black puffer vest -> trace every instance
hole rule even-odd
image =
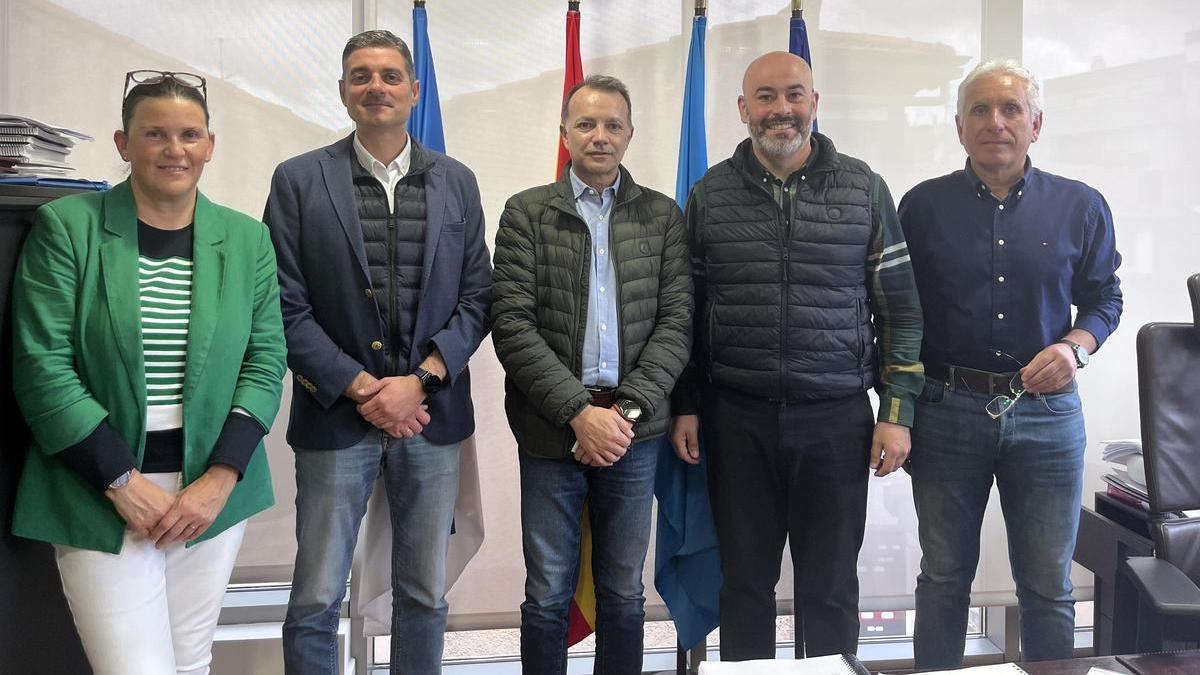
[[[389,212],[385,189],[373,175],[355,161],[352,168],[355,196],[362,230],[372,290],[385,328],[387,355],[386,371],[388,375],[406,374],[416,317],[423,268],[426,221],[425,175],[430,163],[418,147],[413,146],[409,172],[395,187],[395,209]]]
[[[838,153],[829,138],[816,133],[817,157],[803,171],[791,204],[790,222],[776,201],[768,184],[752,169],[750,140],[744,141],[731,158],[711,168],[703,179],[706,209],[701,231],[694,234],[704,253],[707,270],[707,306],[702,308],[710,381],[763,398],[786,400],[824,399],[852,395],[874,385],[876,369],[867,287],[866,264],[872,232],[871,189],[874,174],[864,162]]]

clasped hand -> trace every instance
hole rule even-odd
[[[202,476],[173,496],[134,469],[128,484],[122,488],[106,490],[106,494],[130,530],[143,537],[155,540],[155,547],[161,549],[175,542],[192,540],[203,534],[213,523],[223,508],[238,479],[237,471],[225,465],[213,465]]]
[[[624,418],[616,407],[604,408],[589,405],[569,422],[577,438],[576,460],[585,465],[600,467],[612,466],[625,455],[634,437],[633,424]]]
[[[357,407],[359,414],[368,422],[396,438],[410,438],[421,433],[425,425],[429,423],[428,406],[424,405],[425,394],[419,378],[414,375],[386,377],[376,380],[358,389],[357,393],[364,399]]]

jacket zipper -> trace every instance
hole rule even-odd
[[[390,336],[387,358],[389,362],[388,375],[398,375],[400,371],[399,356],[399,346],[400,342],[398,314],[398,285],[396,281],[396,240],[397,236],[394,209],[389,211],[387,223],[388,235],[388,258],[389,262],[388,277],[389,296],[388,301],[388,320]]]
[[[772,202],[776,207],[780,219],[778,224],[779,240],[781,251],[781,286],[780,301],[781,319],[778,374],[779,378],[779,397],[782,405],[787,399],[786,357],[789,326],[787,300],[789,296],[790,279],[789,270],[790,253],[788,243],[790,234],[789,229],[789,220],[785,207],[790,207],[790,200],[786,191],[784,193],[784,206],[780,206],[775,200],[773,191],[769,191]],[[784,182],[783,189],[787,188]]]

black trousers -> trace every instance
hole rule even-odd
[[[870,446],[874,424],[866,392],[844,398],[783,404],[712,386],[705,391],[702,409],[703,450],[707,453],[709,486],[717,532],[724,582],[720,595],[721,659],[733,661],[775,657],[776,588],[785,540],[790,540],[794,576],[796,657],[855,652],[859,635],[857,559],[864,535]]]

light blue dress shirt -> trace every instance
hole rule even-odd
[[[588,308],[582,358],[582,383],[588,387],[616,387],[619,381],[620,361],[620,334],[617,309],[616,276],[609,245],[609,221],[621,178],[600,193],[587,185],[571,170],[569,174],[573,189],[576,209],[589,229],[591,241]]]

